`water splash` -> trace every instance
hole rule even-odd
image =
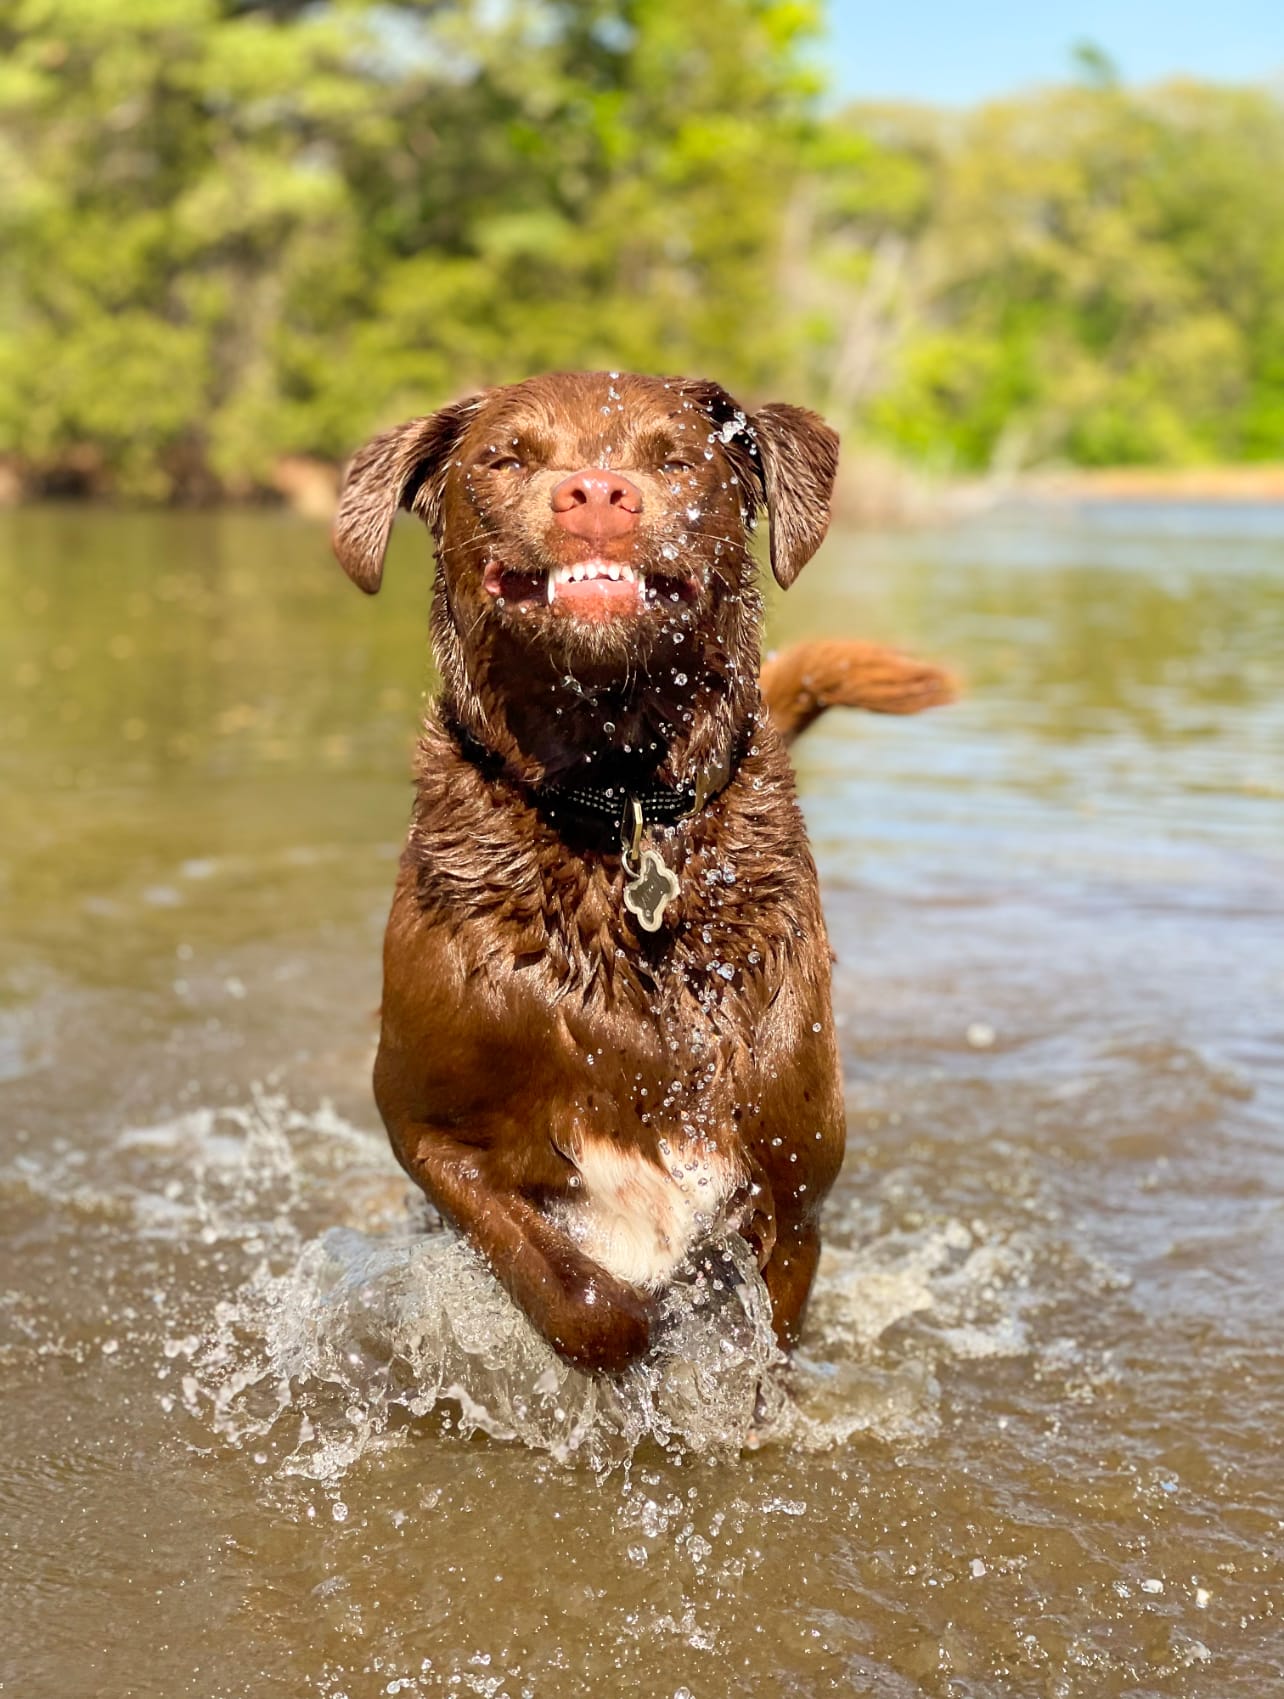
[[[627,1459],[644,1439],[698,1453],[734,1453],[777,1427],[788,1404],[765,1291],[746,1245],[735,1238],[709,1250],[666,1294],[656,1345],[644,1362],[613,1378],[582,1374],[562,1362],[467,1246],[446,1229],[399,1238],[340,1228],[305,1243],[285,1273],[259,1272],[222,1311],[212,1338],[197,1354],[183,1388],[188,1407],[237,1444],[263,1441],[293,1419],[298,1437],[281,1462],[285,1472],[331,1479],[410,1419],[435,1415],[461,1435],[479,1431],[601,1469]]]
[[[644,1361],[615,1378],[583,1375],[560,1360],[463,1240],[429,1219],[417,1192],[390,1168],[385,1144],[327,1108],[305,1112],[261,1091],[245,1106],[200,1110],[117,1136],[116,1184],[90,1199],[67,1152],[48,1166],[24,1157],[0,1181],[37,1189],[58,1210],[131,1217],[142,1254],[165,1244],[172,1271],[158,1374],[163,1409],[182,1408],[197,1426],[196,1443],[231,1444],[279,1473],[333,1482],[371,1449],[407,1442],[425,1420],[455,1435],[482,1433],[601,1471],[627,1461],[643,1444],[723,1459],[763,1445],[825,1450],[864,1434],[897,1441],[927,1436],[939,1426],[938,1363],[1027,1350],[1021,1315],[1030,1283],[1030,1252],[1019,1243],[985,1244],[959,1222],[858,1233],[858,1249],[842,1249],[836,1232],[822,1259],[804,1350],[787,1363],[774,1344],[768,1295],[745,1242],[733,1235],[706,1246],[665,1295],[652,1351]],[[149,1350],[142,1323],[122,1336],[127,1350]]]

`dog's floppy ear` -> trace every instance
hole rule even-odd
[[[832,494],[838,463],[839,437],[815,412],[785,403],[772,403],[756,411],[749,420],[757,443],[759,465],[770,526],[770,551],[773,573],[782,587],[788,588],[822,543],[830,524]]]
[[[706,380],[668,380],[677,383],[709,416],[724,450],[758,502],[766,505],[769,517],[771,563],[776,580],[787,589],[823,541],[830,521],[832,492],[838,462],[839,438],[816,413],[785,403],[771,403],[750,415],[717,383]]]
[[[480,393],[449,405],[432,416],[416,418],[371,439],[353,458],[347,470],[332,531],[333,550],[347,573],[362,590],[371,595],[379,590],[387,545],[398,507],[417,513],[435,531],[445,468],[471,418],[487,399]]]

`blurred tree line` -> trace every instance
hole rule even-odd
[[[0,10],[0,458],[28,489],[106,489],[139,499],[197,498],[266,488],[281,455],[341,459],[370,428],[476,386],[562,365],[707,372],[752,397],[771,391],[811,400],[843,425],[936,469],[1273,457],[1284,438],[1284,104],[1268,91],[1185,84],[1128,92],[1090,59],[1080,82],[960,113],[824,104],[816,7],[803,0],[42,0],[8,0]]]

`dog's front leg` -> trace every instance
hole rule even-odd
[[[771,1185],[761,1165],[752,1153],[746,1152],[741,1156],[747,1176],[728,1204],[727,1217],[729,1225],[746,1240],[753,1252],[760,1271],[764,1270],[773,1253],[777,1234],[775,1205]]]
[[[487,1151],[460,1141],[442,1130],[422,1123],[400,1129],[394,1142],[408,1171],[438,1207],[485,1257],[493,1272],[535,1325],[565,1360],[586,1371],[616,1371],[642,1355],[649,1346],[652,1310],[646,1296],[597,1266],[521,1192],[496,1180]]]
[[[807,1302],[815,1276],[820,1250],[819,1229],[813,1221],[793,1221],[779,1224],[772,1252],[762,1272],[772,1305],[774,1331],[782,1350],[792,1351],[799,1341]]]

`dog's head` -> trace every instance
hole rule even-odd
[[[790,584],[826,535],[838,439],[816,415],[799,408],[773,404],[751,415],[714,383],[623,374],[551,374],[473,396],[375,438],[358,453],[348,471],[334,530],[335,553],[351,577],[368,593],[378,590],[390,528],[399,506],[423,517],[436,539],[440,591],[460,634],[500,632],[571,667],[632,668],[644,663],[669,628],[716,624],[727,603],[752,589],[747,543],[760,507],[770,515],[772,568],[782,585]]]

